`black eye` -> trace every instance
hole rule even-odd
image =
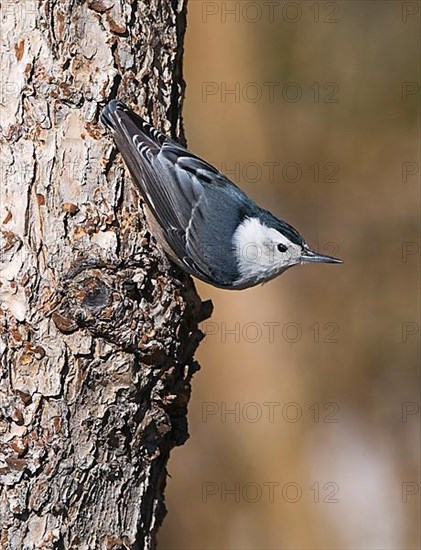
[[[281,243],[277,245],[278,251],[281,252],[286,252],[288,250],[287,246]]]

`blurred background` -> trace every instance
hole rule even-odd
[[[171,455],[167,493],[168,514],[160,533],[159,546],[162,550],[189,549],[420,549],[419,274],[420,261],[419,242],[420,216],[419,161],[420,2],[283,2],[219,1],[190,1],[184,61],[187,86],[184,116],[189,149],[218,166],[264,207],[296,226],[313,247],[344,259],[345,264],[296,267],[267,285],[242,292],[227,292],[197,283],[202,299],[213,299],[214,315],[202,325],[207,336],[197,353],[202,369],[195,377],[189,411],[190,440]]]

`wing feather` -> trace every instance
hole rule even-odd
[[[153,127],[119,101],[112,101],[102,113],[102,120],[113,132],[115,141],[146,203],[160,226],[166,241],[188,272],[208,283],[226,286],[238,275],[233,259],[231,245],[232,235],[239,222],[238,217],[246,217],[248,202],[243,192],[211,165],[194,155]],[[243,204],[244,210],[238,208]]]

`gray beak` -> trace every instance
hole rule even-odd
[[[301,263],[343,263],[343,261],[337,258],[331,256],[320,254],[307,248],[304,248],[301,257]]]

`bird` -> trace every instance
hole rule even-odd
[[[343,263],[340,259],[313,251],[294,227],[259,206],[233,182],[212,165],[194,154],[143,119],[121,101],[113,99],[102,110],[100,120],[110,131],[146,206],[146,216],[151,232],[171,260],[189,274],[215,287],[231,290],[241,290],[265,283],[298,264],[317,263]]]

